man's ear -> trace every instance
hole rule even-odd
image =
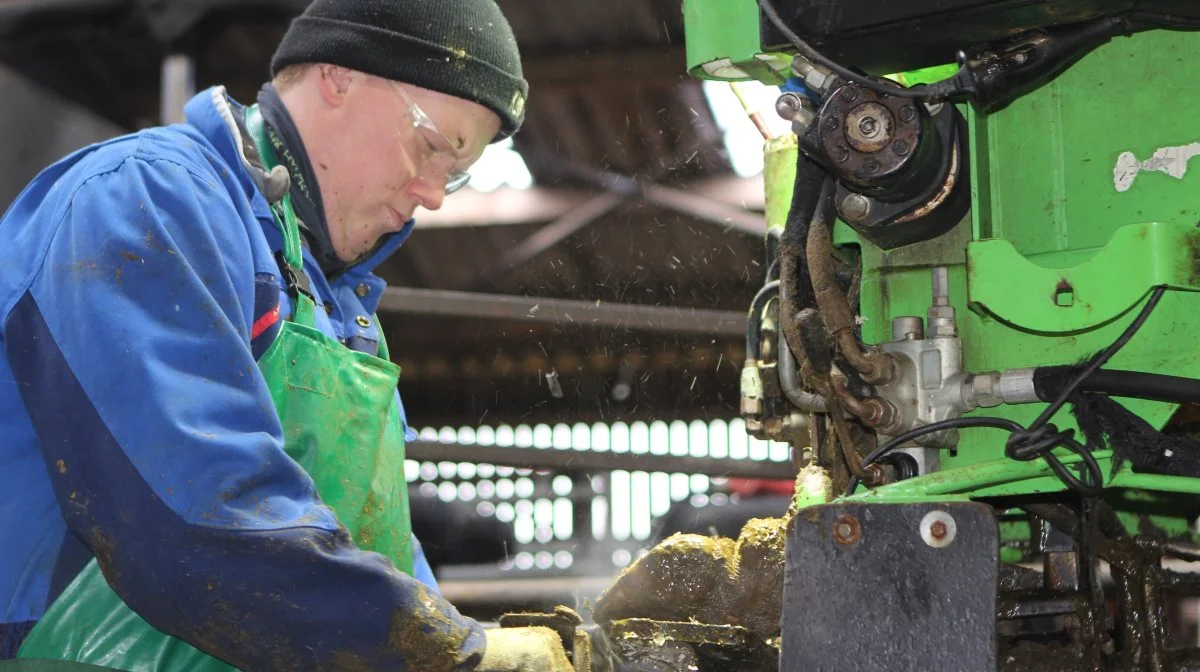
[[[334,107],[339,107],[344,101],[351,84],[352,75],[350,70],[344,67],[327,64],[319,64],[318,69],[317,85],[322,97],[326,103]]]

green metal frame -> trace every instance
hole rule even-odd
[[[859,247],[863,261],[862,311],[865,342],[888,340],[892,317],[924,314],[931,297],[930,268],[948,266],[967,370],[976,371],[1074,363],[1110,344],[1127,325],[1155,285],[1171,288],[1142,330],[1109,364],[1114,367],[1200,378],[1200,357],[1193,343],[1200,330],[1200,159],[1189,172],[1189,157],[1200,156],[1200,124],[1191,112],[1200,95],[1187,64],[1200,60],[1200,34],[1158,31],[1117,39],[1086,57],[1050,83],[988,116],[966,107],[971,151],[973,211],[955,230],[936,240],[887,252],[867,244],[839,223],[834,244]],[[852,498],[895,502],[990,498],[1058,492],[1065,488],[1042,461],[1023,463],[1003,458],[1005,433],[987,429],[962,430],[959,448],[943,457],[942,471],[858,494]],[[1171,534],[1185,534],[1199,509],[1200,480],[1132,473],[1126,466],[1113,475],[1110,452],[1096,453],[1106,476],[1106,496],[1132,531],[1149,524]],[[768,143],[765,174],[768,227],[783,227],[794,177],[795,139],[791,136]],[[1177,409],[1171,404],[1123,399],[1121,403],[1155,426],[1163,426]],[[1043,403],[977,410],[1027,424],[1044,409]],[[1143,81],[1152,72],[1155,86],[1136,96],[1117,93],[1120,83]],[[1052,420],[1061,428],[1074,428],[1073,418],[1064,410]],[[940,73],[923,72],[901,80],[926,81]],[[1062,461],[1070,465],[1079,458],[1063,453]]]
[[[754,0],[683,0],[684,26],[686,38],[686,54],[689,73],[697,79],[736,81],[754,79],[770,84],[781,84],[786,79],[790,56],[760,53],[758,6]]]

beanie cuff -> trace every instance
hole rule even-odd
[[[271,63],[271,76],[276,75],[287,66],[308,63],[328,63],[428,89],[478,103],[496,113],[501,121],[500,132],[493,142],[511,136],[522,124],[528,87],[525,80],[473,55],[409,35],[374,26],[312,16],[300,16],[293,21]]]

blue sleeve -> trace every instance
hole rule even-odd
[[[255,227],[248,204],[234,201],[214,171],[142,155],[82,184],[59,220],[38,223],[55,228],[39,270],[3,324],[6,353],[35,428],[60,507],[71,530],[88,545],[117,594],[152,625],[242,669],[343,669],[402,670],[471,669],[483,653],[483,631],[419,581],[400,573],[382,556],[357,549],[330,510],[317,501],[311,480],[282,450],[281,427],[249,344],[254,295],[254,241],[243,221]]]
[[[412,538],[414,563],[413,576],[427,586],[436,592],[440,593],[436,578],[417,537],[413,534]]]

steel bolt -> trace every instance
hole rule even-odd
[[[911,106],[906,106],[900,109],[899,115],[901,122],[912,122],[916,115],[916,110]]]
[[[899,156],[907,156],[910,152],[911,148],[907,142],[901,139],[898,139],[893,142],[892,147],[893,151]]]
[[[842,97],[846,102],[853,103],[859,98],[859,94],[858,89],[852,86],[849,86],[842,89]]]
[[[874,159],[867,159],[863,164],[863,169],[865,173],[870,174],[868,175],[877,173],[880,169],[880,165],[878,161]]]
[[[835,160],[839,163],[847,162],[850,156],[848,148],[844,146],[839,146],[835,149],[834,156]]]
[[[859,194],[851,194],[843,200],[841,207],[841,215],[847,220],[853,222],[861,221],[870,213],[870,201],[865,197]]]
[[[823,122],[826,130],[833,131],[837,129],[839,125],[838,117],[832,116],[827,116]]]
[[[875,117],[867,116],[861,119],[859,123],[859,130],[865,137],[874,137],[879,132],[879,122]]]
[[[801,108],[802,104],[800,98],[796,93],[789,92],[783,94],[776,100],[775,107],[777,113],[781,118],[789,121],[793,119]]]
[[[922,539],[927,545],[933,548],[944,548],[953,543],[956,537],[957,526],[955,520],[948,512],[940,510],[931,510],[924,515],[919,525],[919,532]]]
[[[861,537],[861,531],[858,519],[854,516],[849,514],[845,514],[836,519],[833,526],[833,533],[834,539],[837,543],[845,545],[851,545],[857,543]]]

